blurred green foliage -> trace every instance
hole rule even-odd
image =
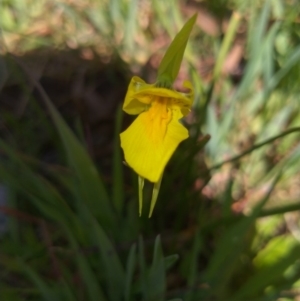
[[[5,189],[5,202],[0,209],[9,220],[0,241],[0,299],[5,301],[32,300],[105,300],[109,301],[126,300],[223,300],[277,300],[291,301],[299,298],[300,284],[299,164],[300,160],[299,127],[300,36],[299,7],[297,0],[232,1],[64,0],[9,0],[1,2],[0,19],[2,56],[0,60],[0,86],[2,90],[0,105],[0,180]],[[48,47],[60,51],[73,48],[88,62],[99,57],[104,62],[125,62],[131,72],[145,73],[148,80],[171,39],[178,31],[186,19],[194,13],[199,14],[179,75],[179,82],[187,76],[192,80],[196,91],[194,109],[187,121],[191,137],[181,145],[168,166],[153,218],[138,217],[137,178],[129,178],[127,168],[123,165],[118,135],[123,123],[120,108],[115,113],[113,152],[109,171],[103,170],[91,158],[81,120],[66,120],[43,87],[20,58],[29,52]],[[8,102],[5,88],[11,81],[18,84],[26,107],[11,112],[7,107],[15,107],[14,98]],[[55,150],[55,162],[46,161],[44,154],[47,146]],[[109,76],[119,85],[113,74],[107,72],[103,76]]]

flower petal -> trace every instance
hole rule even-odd
[[[147,179],[152,182],[158,182],[164,170],[167,163],[177,147],[179,143],[188,137],[188,130],[181,124],[177,121],[182,117],[182,114],[179,106],[173,106],[170,108],[154,103],[148,111],[141,113],[129,127],[129,128],[120,134],[121,138],[121,145],[124,151],[126,163],[140,176]]]
[[[189,81],[185,81],[183,85],[189,91],[186,93],[182,93],[175,90],[164,88],[157,87],[154,85],[148,84],[140,78],[134,75],[129,85],[128,89],[123,106],[123,109],[126,113],[134,115],[139,114],[146,110],[149,105],[153,100],[153,99],[158,97],[165,98],[173,99],[175,104],[179,106],[182,112],[183,116],[187,115],[189,113],[193,100],[194,94],[192,85]]]
[[[163,98],[173,99],[173,102],[179,106],[182,110],[183,116],[187,115],[190,110],[193,100],[193,91],[192,86],[190,82],[186,81],[184,84],[184,88],[189,88],[189,92],[188,93],[184,93],[178,92],[175,90],[173,90],[165,88],[160,88],[149,85],[146,86],[148,87],[144,87],[135,93],[134,96],[137,99],[142,100],[149,99],[153,100],[153,99],[158,97]]]
[[[123,106],[123,110],[127,113],[132,115],[136,115],[139,114],[147,109],[147,105],[151,104],[152,96],[150,95],[146,95],[143,97],[136,97],[136,93],[141,90],[149,88],[147,87],[149,86],[153,86],[146,83],[140,78],[136,76],[134,76],[131,80],[130,85],[129,83],[127,94],[126,94]]]

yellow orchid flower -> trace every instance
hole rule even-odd
[[[148,84],[140,78],[135,76],[130,82],[123,106],[123,110],[129,114],[135,115],[139,114],[132,124],[124,132],[120,134],[121,140],[121,145],[124,151],[125,159],[128,165],[141,177],[155,183],[159,182],[161,178],[166,165],[172,155],[181,141],[185,140],[188,136],[188,131],[178,120],[189,113],[193,99],[193,90],[190,82],[184,82],[184,87],[189,90],[188,93],[182,93],[170,89]]]
[[[138,115],[132,124],[124,132],[120,134],[121,142],[127,164],[139,175],[139,214],[141,215],[143,199],[143,194],[144,178],[154,183],[153,193],[151,201],[149,217],[151,217],[157,198],[160,188],[163,173],[166,165],[172,155],[178,146],[180,142],[188,138],[188,131],[179,121],[181,118],[189,113],[193,100],[193,89],[191,83],[186,81],[183,86],[189,91],[186,93],[181,93],[170,88],[174,82],[178,74],[183,56],[192,28],[196,21],[197,15],[194,15],[186,22],[180,31],[175,37],[166,52],[162,60],[158,69],[157,84],[148,84],[137,76],[133,77],[129,85],[123,106],[123,109],[127,114]]]
[[[181,93],[170,89],[157,87],[154,85],[148,84],[140,78],[135,76],[131,80],[126,97],[124,102],[123,109],[126,113],[134,115],[139,114],[132,124],[121,135],[121,145],[124,151],[125,159],[128,165],[140,176],[154,183],[158,182],[162,175],[166,165],[172,155],[180,142],[188,138],[188,131],[178,120],[189,113],[192,104],[193,94],[193,90],[190,82],[185,82],[184,87],[189,89],[189,93]]]

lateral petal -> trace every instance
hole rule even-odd
[[[134,76],[131,80],[131,81],[128,87],[127,94],[126,94],[123,106],[123,110],[127,113],[132,115],[136,115],[139,114],[147,109],[147,106],[151,103],[152,97],[152,96],[147,94],[143,97],[138,97],[137,92],[148,88],[148,86],[153,86],[148,84],[140,78],[136,76]]]
[[[155,98],[165,98],[172,99],[175,104],[179,106],[184,116],[188,114],[190,110],[193,101],[194,93],[192,85],[189,81],[184,81],[183,87],[189,91],[186,93],[179,92],[175,90],[165,88],[157,87],[152,84],[148,84],[143,80],[135,75],[131,80],[128,89],[124,102],[123,106],[123,110],[127,113],[133,115],[139,114],[147,109],[151,103]]]

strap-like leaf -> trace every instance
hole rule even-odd
[[[180,31],[175,37],[166,52],[162,60],[158,69],[158,75],[157,82],[162,85],[172,85],[176,78],[178,74],[182,60],[185,49],[192,29],[197,18],[197,14],[196,14],[188,20]]]

